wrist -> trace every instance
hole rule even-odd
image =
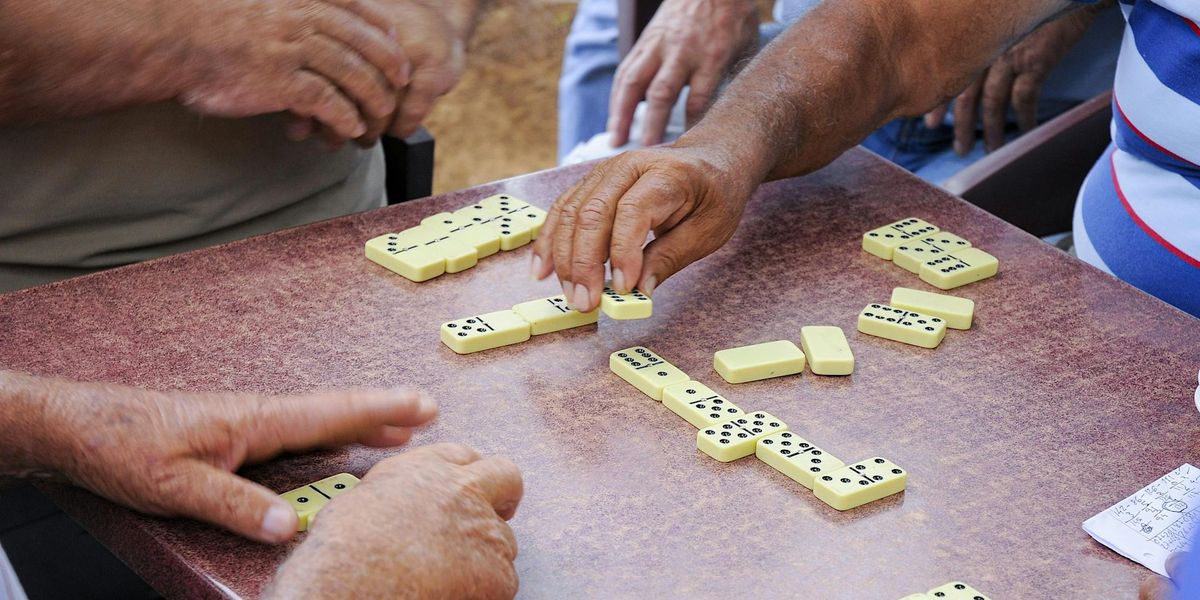
[[[745,128],[726,127],[706,117],[703,121],[683,134],[671,147],[703,152],[705,160],[724,173],[733,189],[733,196],[748,199],[753,190],[768,177],[775,163],[770,160],[769,146],[752,131]]]
[[[65,458],[69,453],[62,442],[61,429],[55,422],[56,404],[61,401],[54,392],[59,382],[10,371],[0,371],[0,438],[3,442],[4,452],[0,452],[0,475],[27,476],[61,470],[68,464]]]

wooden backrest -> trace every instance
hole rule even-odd
[[[1074,204],[1080,187],[1088,172],[1110,142],[1111,92],[1106,92],[1081,104],[1009,143],[945,181],[941,186],[951,192],[1034,235],[1043,236],[1070,230]]]

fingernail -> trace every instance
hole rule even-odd
[[[583,307],[587,306],[590,300],[590,296],[588,288],[582,284],[578,284],[574,285],[573,306],[575,310],[583,311]]]
[[[953,145],[954,152],[958,155],[961,156],[965,154],[964,147],[962,143],[956,140]]]
[[[423,416],[431,416],[437,413],[438,409],[438,404],[434,399],[424,394],[419,395],[418,413]]]
[[[261,531],[264,539],[275,541],[283,541],[293,536],[296,530],[297,518],[295,511],[287,506],[274,503],[268,510],[263,519]]]
[[[623,292],[627,292],[625,276],[622,270],[618,269],[613,269],[612,276],[612,282],[613,288],[619,291]]]
[[[530,273],[531,279],[538,281],[543,264],[541,257],[534,253],[531,260]]]
[[[569,305],[573,302],[573,288],[571,283],[567,281],[562,281],[561,286],[564,298],[565,298]]]
[[[649,297],[652,297],[655,288],[657,284],[657,280],[655,276],[650,276],[645,279],[640,289],[642,293]]]
[[[352,137],[358,137],[364,135],[367,131],[366,125],[362,123],[358,123],[355,127],[353,131]]]

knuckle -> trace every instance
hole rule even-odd
[[[676,96],[675,92],[668,84],[655,82],[647,91],[646,98],[648,102],[655,104],[669,104],[673,102]]]
[[[608,207],[608,202],[600,198],[591,198],[581,206],[578,212],[578,222],[580,228],[592,231],[602,229],[608,219],[609,210]]]

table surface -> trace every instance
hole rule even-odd
[[[528,248],[489,257],[472,269],[416,285],[365,260],[362,241],[501,190],[545,207],[587,167],[553,170],[0,297],[0,366],[37,373],[161,388],[288,393],[349,386],[418,386],[441,400],[442,415],[413,442],[456,441],[511,458],[525,471],[527,495],[515,520],[522,598],[709,597],[892,599],[961,578],[995,598],[1133,598],[1146,570],[1096,543],[1081,530],[1081,522],[1184,462],[1200,459],[1200,422],[1192,401],[1200,355],[1200,322],[857,149],[817,175],[763,186],[730,244],[659,287],[650,320],[612,321],[539,337],[517,346],[459,357],[438,342],[439,323],[557,293],[556,284],[528,279]],[[643,344],[747,410],[769,410],[807,438],[848,462],[882,454],[910,472],[906,492],[845,513],[830,509],[804,488],[752,457],[723,465],[695,450],[696,429],[608,371],[610,352]],[[887,300],[896,285],[928,289],[916,276],[860,250],[861,232],[907,216],[918,216],[969,239],[1001,260],[999,276],[954,291],[977,302],[976,324],[970,331],[951,331],[938,349],[928,350],[862,335],[855,330],[856,315],[868,303]],[[53,498],[166,596],[257,596],[289,548],[254,544],[196,522],[142,517],[75,488],[48,486]],[[852,377],[798,376],[737,385],[726,384],[711,368],[714,351],[772,339],[796,339],[805,324],[834,324],[846,331],[858,362]],[[243,472],[279,492],[343,470],[360,475],[390,452],[356,447],[278,459]]]

